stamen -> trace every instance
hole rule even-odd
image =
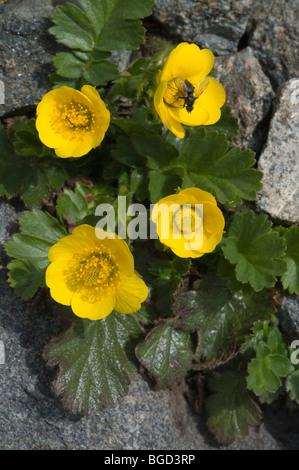
[[[87,105],[74,100],[72,100],[67,102],[58,104],[57,111],[52,114],[51,118],[52,126],[55,131],[59,133],[63,133],[75,131],[81,131],[85,132],[90,131],[95,122],[95,114],[89,109]]]
[[[119,269],[116,261],[110,250],[106,248],[98,247],[91,252],[84,254],[76,255],[69,265],[64,273],[66,277],[66,281],[72,290],[88,290],[92,296],[93,289],[99,292],[108,287],[112,287],[119,281]]]

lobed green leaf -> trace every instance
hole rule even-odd
[[[16,147],[18,151],[23,147],[23,156],[15,153],[11,142],[6,135],[4,129],[0,128],[0,149],[1,153],[0,168],[0,195],[4,195],[11,197],[19,194],[27,207],[34,206],[39,206],[43,198],[47,198],[52,187],[58,188],[62,185],[66,177],[66,174],[58,159],[59,158],[43,156],[41,159],[37,156],[28,155],[28,152],[37,150],[38,154],[42,155],[44,151],[44,147],[36,140],[34,134],[31,134],[30,127],[17,133],[18,139],[16,142]]]
[[[287,390],[289,391],[290,395],[291,398],[298,403],[299,403],[299,369],[298,369],[294,371],[288,376],[286,386],[287,384]]]
[[[243,214],[235,215],[229,230],[223,250],[224,255],[231,263],[236,265],[236,274],[237,280],[244,283],[249,282],[254,290],[259,291],[265,287],[272,287],[276,281],[276,277],[284,273],[286,269],[286,265],[282,258],[285,249],[284,240],[280,238],[277,232],[271,230],[271,223],[267,219],[266,215],[260,215],[255,218],[252,210]]]
[[[70,48],[74,52],[58,53],[54,58],[54,64],[57,69],[57,74],[52,77],[55,84],[63,82],[63,78],[70,79],[70,78],[83,80],[95,86],[104,86],[119,75],[118,67],[106,59],[110,56],[110,50],[134,50],[138,49],[145,31],[141,24],[140,18],[150,15],[153,0],[144,0],[140,3],[133,0],[86,0],[79,0],[82,9],[70,3],[56,8],[56,12],[52,18],[54,25],[49,30],[56,38],[58,42]]]
[[[190,334],[181,330],[176,329],[172,320],[166,321],[162,320],[147,336],[144,341],[139,344],[136,349],[136,353],[137,357],[143,366],[147,369],[149,373],[155,380],[158,388],[163,388],[172,386],[184,377],[192,362],[192,346]]]
[[[289,228],[280,227],[276,228],[281,237],[285,240],[286,246],[286,250],[284,258],[283,258],[287,265],[287,270],[283,273],[281,278],[284,289],[288,289],[291,294],[295,293],[299,295],[299,227],[294,225]]]
[[[144,332],[135,319],[133,315],[123,315],[112,312],[109,316],[101,320],[93,321],[86,319],[75,319],[70,328],[47,345],[44,352],[44,356],[50,366],[59,366],[57,375],[53,385],[54,390],[57,395],[61,396],[65,407],[74,413],[88,413],[113,403],[127,393],[131,381],[137,372],[137,362],[134,353],[134,349]]]
[[[251,397],[247,389],[245,377],[243,373],[235,371],[227,371],[223,373],[211,376],[208,381],[208,385],[213,394],[208,397],[206,404],[207,420],[207,425],[209,429],[215,436],[220,443],[227,444],[232,443],[235,439],[244,437],[248,434],[250,427],[259,424],[261,417],[261,411],[256,403]]]
[[[240,204],[242,199],[249,200],[255,200],[257,191],[261,189],[262,172],[251,167],[255,164],[254,152],[247,150],[242,151],[237,146],[228,151],[229,144],[224,134],[220,134],[214,131],[208,132],[204,129],[199,129],[190,135],[182,144],[179,156],[173,164],[174,167],[179,166],[184,169],[184,173],[182,187],[185,188],[195,186],[207,191],[214,193],[219,201],[227,204],[229,203]]]
[[[281,378],[287,377],[294,369],[289,357],[288,349],[283,338],[282,334],[276,325],[277,323],[272,324],[268,321],[255,325],[253,331],[253,337],[249,339],[245,349],[244,347],[245,352],[250,352],[250,348],[254,349],[255,355],[248,365],[248,373],[247,382],[248,388],[261,397],[262,401],[265,397],[267,402],[275,398],[275,394],[282,384]]]
[[[35,294],[39,287],[45,287],[45,271],[50,262],[48,258],[48,252],[52,245],[56,243],[61,238],[69,234],[60,226],[57,220],[47,213],[35,209],[32,211],[25,212],[23,216],[20,220],[20,233],[13,235],[12,241],[5,242],[5,249],[8,256],[15,259],[8,264],[9,276],[10,283],[18,295],[25,299],[29,299]]]
[[[177,325],[187,331],[198,330],[198,345],[196,351],[196,359],[202,363],[219,360],[226,360],[238,350],[245,340],[246,336],[250,334],[253,324],[258,320],[270,318],[274,311],[273,307],[263,293],[259,294],[253,292],[246,294],[241,291],[235,292],[230,291],[227,281],[209,273],[197,286],[197,290],[177,292],[173,309],[177,319]]]

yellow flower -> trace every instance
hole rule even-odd
[[[169,55],[161,72],[158,78],[158,86],[154,96],[154,106],[157,113],[166,127],[175,135],[180,138],[184,138],[184,130],[182,124],[190,126],[209,125],[216,123],[221,117],[221,108],[225,102],[226,96],[223,87],[212,77],[206,77],[212,70],[214,59],[214,55],[209,49],[201,49],[195,44],[190,44],[183,42],[178,45]]]
[[[89,85],[84,85],[81,89],[81,91],[65,86],[52,90],[45,95],[37,107],[37,112],[36,127],[38,131],[41,142],[50,148],[54,148],[57,156],[62,158],[75,157],[80,157],[87,154],[91,149],[97,147],[102,141],[110,123],[110,114],[95,88]]]
[[[135,312],[141,307],[141,303],[147,298],[148,290],[143,280],[134,270],[134,260],[126,242],[115,234],[107,233],[100,229],[86,225],[82,225],[75,228],[71,235],[61,238],[49,251],[48,256],[51,262],[46,271],[46,283],[50,290],[52,298],[59,303],[70,306],[75,314],[80,317],[96,320],[106,317],[114,310],[120,313],[126,314]],[[98,231],[108,238],[100,239],[95,235]]]
[[[177,194],[170,195],[158,201],[153,208],[151,216],[152,220],[156,225],[159,238],[162,243],[170,248],[178,256],[184,258],[190,257],[196,258],[213,251],[222,238],[225,222],[222,212],[217,206],[214,196],[207,192],[197,188],[189,188],[181,191]]]

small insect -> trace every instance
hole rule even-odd
[[[164,102],[168,105],[174,107],[185,107],[189,114],[193,109],[195,100],[204,92],[207,87],[209,83],[209,79],[205,78],[198,83],[195,87],[187,80],[183,81],[183,80],[177,77],[169,82],[163,98]]]

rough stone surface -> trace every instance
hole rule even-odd
[[[182,40],[196,43],[202,48],[206,47],[212,50],[216,54],[225,54],[233,51],[237,51],[239,41],[246,29],[247,23],[256,0],[241,0],[237,1],[215,0],[156,0],[153,10],[153,14],[156,19],[163,24],[170,34],[181,37]]]
[[[251,19],[248,25],[249,45],[254,48],[259,59],[264,69],[272,81],[274,87],[276,87],[293,77],[299,77],[299,24],[298,20],[299,14],[299,0],[266,0],[256,3],[256,8],[253,10]]]
[[[280,323],[286,335],[290,341],[297,339],[299,340],[299,296],[293,295],[289,295],[283,299],[278,309]]]
[[[274,94],[270,81],[263,71],[251,48],[247,47],[239,52],[216,58],[214,67],[215,71],[215,77],[223,86],[226,92],[227,98],[226,104],[230,106],[232,113],[238,120],[240,126],[238,135],[233,144],[243,147],[248,147],[255,151],[259,151],[264,140],[263,130],[259,124],[268,116]]]
[[[299,196],[299,135],[298,131],[299,125],[299,79],[292,79],[283,86],[278,94],[273,116],[270,125],[267,141],[259,160],[259,169],[264,172],[263,184],[263,188],[258,195],[258,204],[259,208],[268,213],[273,217],[292,222],[299,222],[299,208],[298,204]]]
[[[0,79],[4,82],[5,90],[5,104],[0,106],[0,115],[33,105],[52,87],[47,75],[54,71],[52,63],[55,47],[55,41],[47,31],[51,24],[50,16],[55,12],[51,0],[40,1],[36,0],[10,0],[6,2],[0,2]]]
[[[17,112],[25,111],[40,101],[44,94],[54,87],[47,76],[55,71],[52,61],[54,54],[63,48],[48,31],[52,23],[50,18],[55,12],[55,6],[65,4],[68,0],[0,0],[0,116]],[[111,60],[118,65],[121,72],[128,67],[130,56],[130,51],[114,51],[112,55]],[[4,104],[1,99],[2,95],[1,80],[4,85]],[[74,4],[78,2],[71,0]]]

